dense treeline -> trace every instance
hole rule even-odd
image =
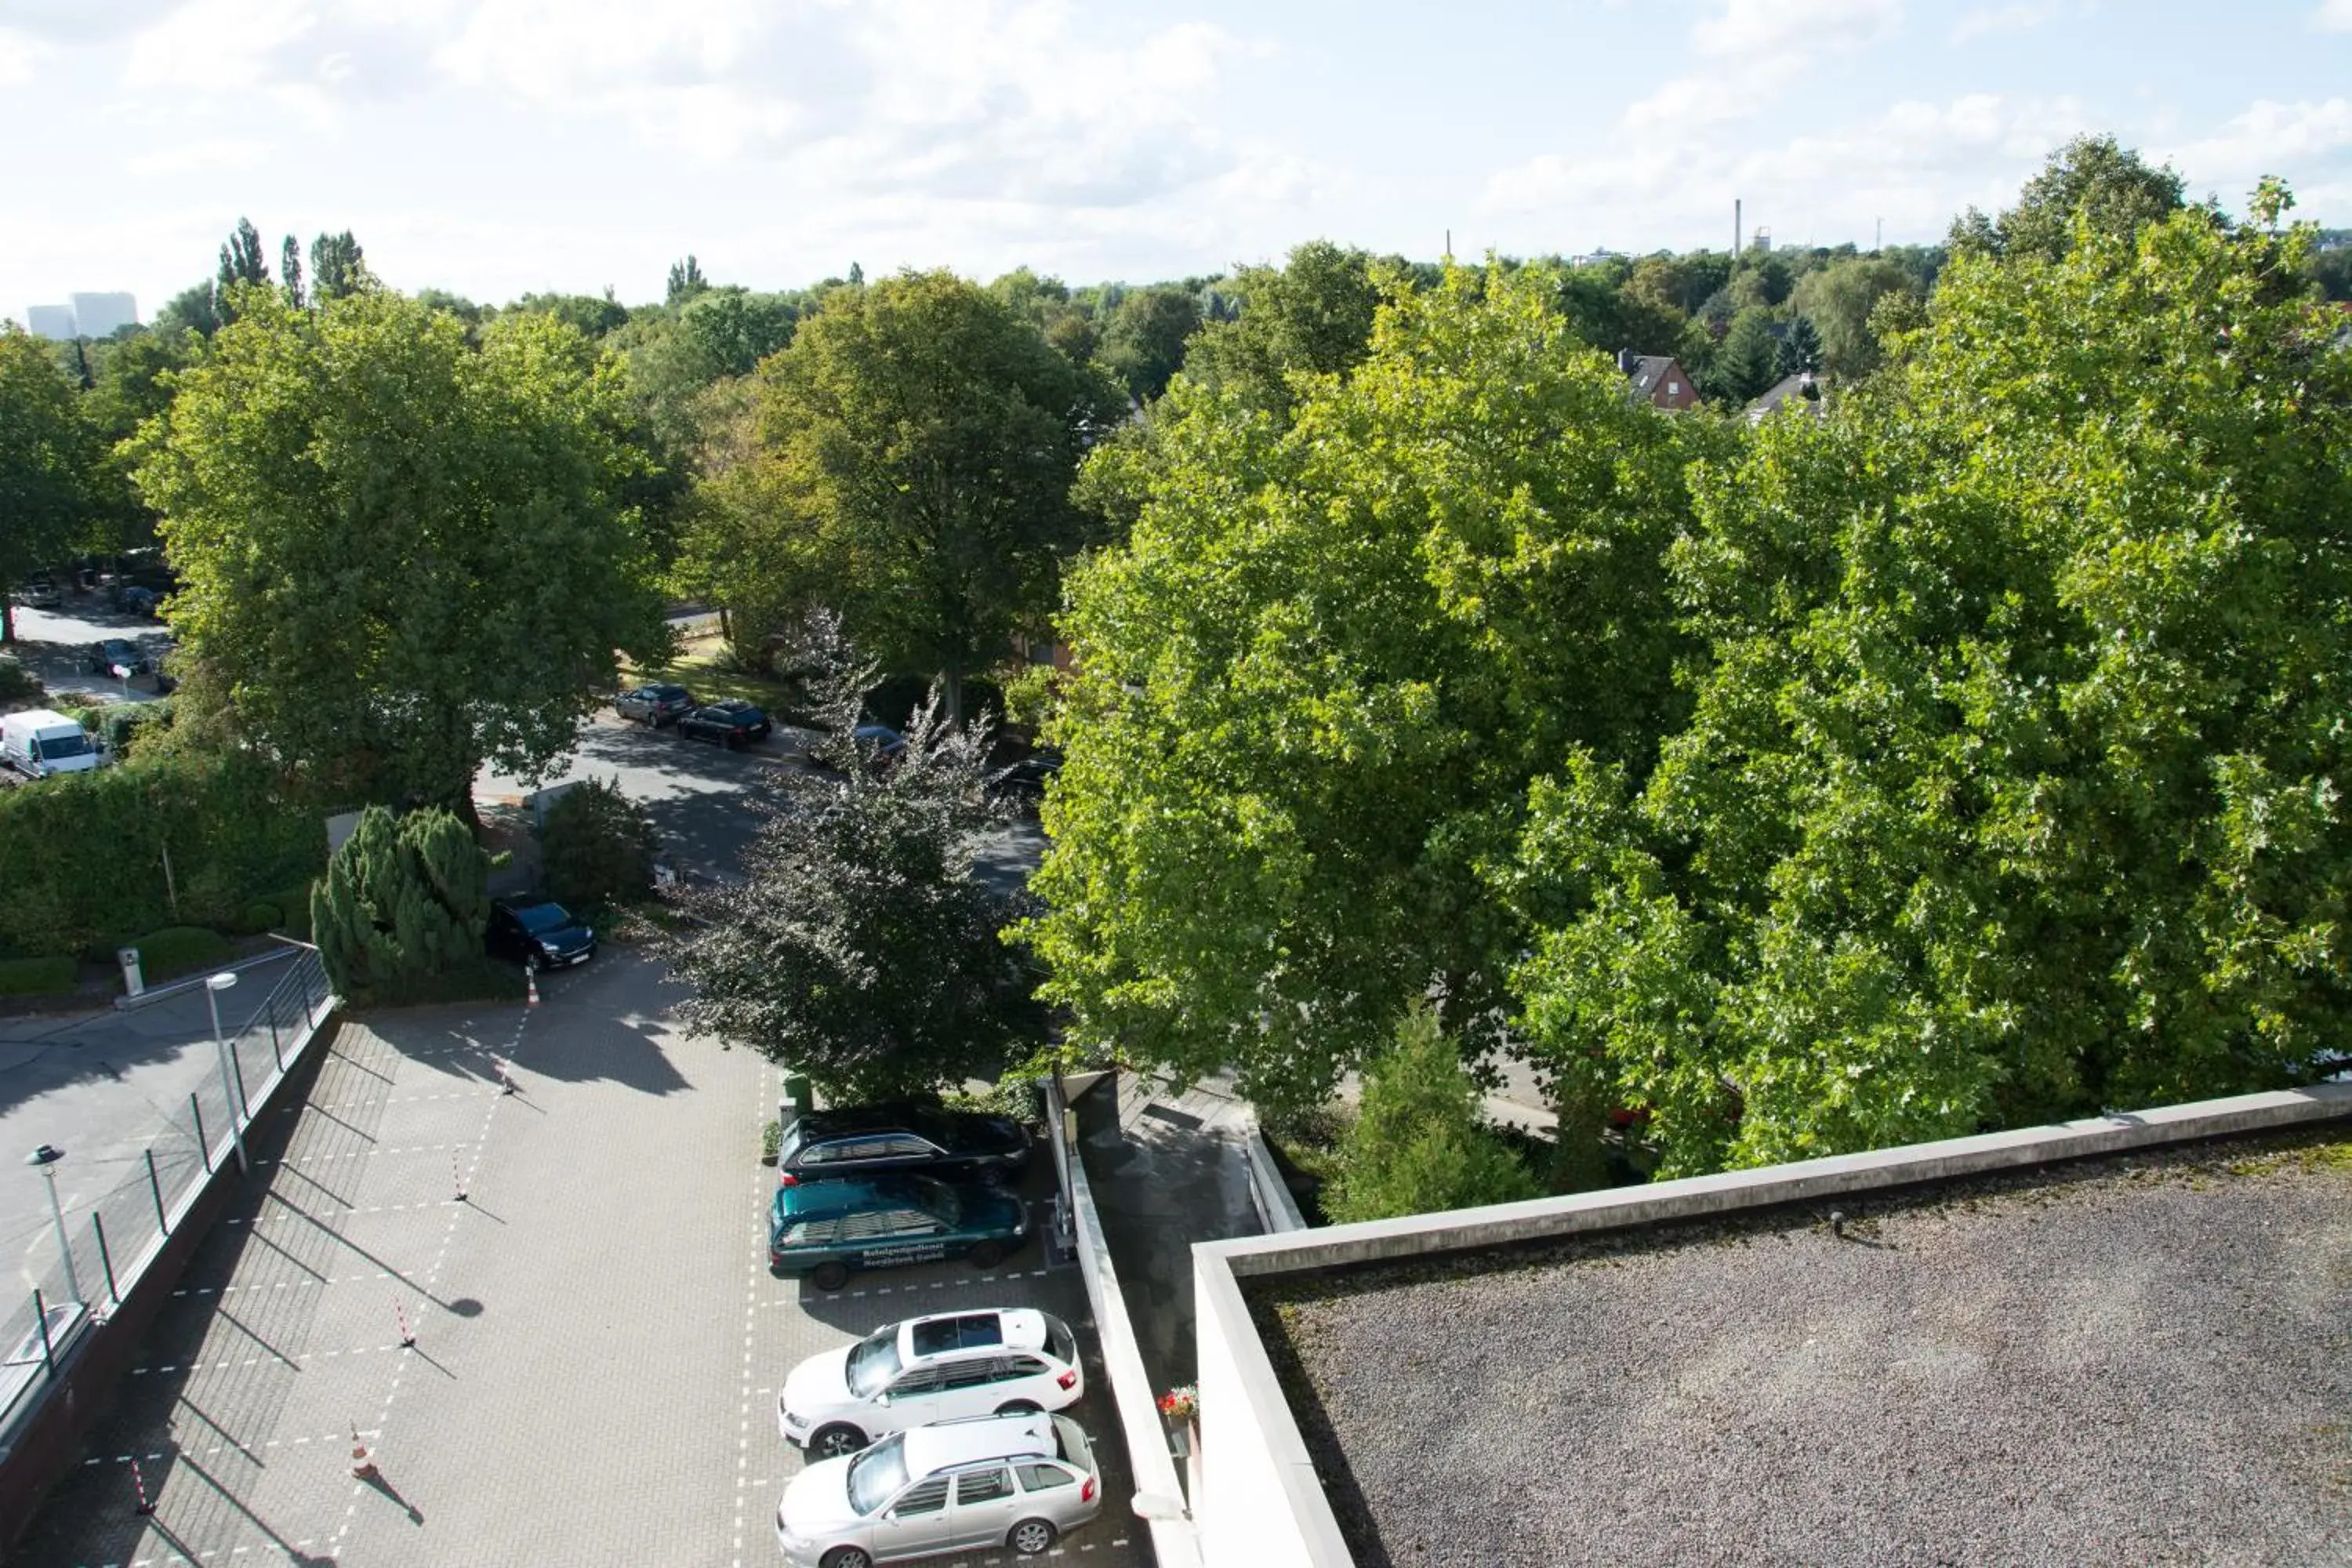
[[[1667,1171],[1695,1171],[2288,1081],[2311,1071],[2346,1020],[2345,899],[2352,853],[2338,799],[2344,640],[2347,261],[2266,185],[2243,222],[2184,201],[2181,177],[2096,138],[2070,144],[1999,215],[1963,214],[1941,247],[1419,263],[1316,241],[1275,265],[1137,288],[911,273],[768,293],[713,281],[685,257],[658,303],[534,295],[499,308],[382,288],[350,234],[268,252],[248,224],[152,328],[68,346],[0,333],[0,570],[161,538],[178,569],[188,671],[173,746],[261,755],[321,798],[457,806],[480,760],[545,766],[626,653],[660,654],[659,595],[698,595],[725,610],[737,659],[761,668],[821,609],[896,673],[940,679],[951,716],[964,682],[1053,634],[1076,654],[1043,697],[1047,735],[1065,750],[1030,943],[1076,1043],[1192,1072],[1234,1066],[1269,1105],[1308,1105],[1389,1047],[1423,1000],[1466,1055],[1519,1049],[1544,1068],[1576,1159],[1606,1118],[1640,1117]],[[1677,357],[1711,405],[1678,416],[1634,402],[1616,354]],[[1724,417],[1799,371],[1834,387],[1814,417]]]
[[[1290,373],[1286,416],[1245,395],[1180,379],[1145,431],[1092,458],[1087,479],[1134,521],[1129,542],[1076,574],[1064,622],[1077,659],[1053,730],[1070,759],[1046,816],[1055,843],[1037,884],[1051,909],[1029,925],[1076,1037],[1194,1072],[1232,1062],[1265,1100],[1313,1104],[1424,994],[1474,1052],[1507,1038],[1546,1071],[1571,1144],[1614,1111],[1642,1113],[1667,1172],[1686,1173],[2298,1081],[2332,1058],[2352,1010],[2344,923],[2352,846],[2341,803],[2352,369],[2342,317],[2312,287],[2314,234],[2279,226],[2284,192],[2266,186],[2243,224],[2179,202],[2178,180],[2095,149],[2091,179],[2063,156],[2009,214],[1976,220],[1914,310],[1873,314],[1879,368],[1819,418],[1732,424],[1630,406],[1606,358],[1577,352],[1576,281],[1540,268],[1452,269],[1434,290],[1387,279],[1365,355],[1352,369]]]

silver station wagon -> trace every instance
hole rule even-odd
[[[778,1539],[791,1568],[868,1568],[871,1564],[1003,1547],[1031,1557],[1049,1551],[1063,1533],[1092,1520],[1101,1508],[1101,1479],[1086,1433],[1066,1415],[1034,1414],[945,1422],[893,1435],[852,1456],[813,1464],[789,1485],[776,1516]]]

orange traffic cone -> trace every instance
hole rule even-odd
[[[352,1429],[352,1447],[351,1463],[351,1470],[355,1479],[373,1479],[378,1472],[371,1452],[354,1426]]]

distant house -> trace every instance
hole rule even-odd
[[[1796,410],[1813,417],[1821,417],[1824,410],[1822,389],[1813,373],[1801,372],[1782,379],[1748,405],[1746,416],[1751,424],[1759,423],[1767,416],[1784,408]]]
[[[1663,409],[1676,410],[1691,408],[1698,400],[1696,390],[1689,375],[1673,356],[1639,355],[1622,349],[1618,356],[1619,370],[1630,378],[1633,396]]]

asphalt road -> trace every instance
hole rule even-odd
[[[726,879],[738,878],[761,818],[757,804],[757,784],[778,770],[802,768],[804,734],[784,729],[763,745],[737,752],[680,739],[673,729],[656,730],[618,719],[605,710],[583,724],[576,751],[563,767],[544,783],[549,785],[592,777],[615,781],[625,795],[646,805],[662,837],[670,863],[698,875]],[[1043,854],[1045,839],[1034,820],[1022,819],[1000,836],[982,852],[980,875],[994,890],[1008,895],[1023,887]],[[522,781],[486,770],[477,784],[477,799],[490,804],[522,803],[530,792]]]
[[[171,642],[169,629],[157,622],[110,609],[100,595],[68,595],[61,611],[39,611],[18,604],[13,610],[16,641],[5,648],[53,693],[87,692],[116,701],[144,701],[155,699],[152,679],[143,677],[129,684],[88,672],[79,662],[88,645],[107,637],[121,637],[137,645],[152,659]]]

